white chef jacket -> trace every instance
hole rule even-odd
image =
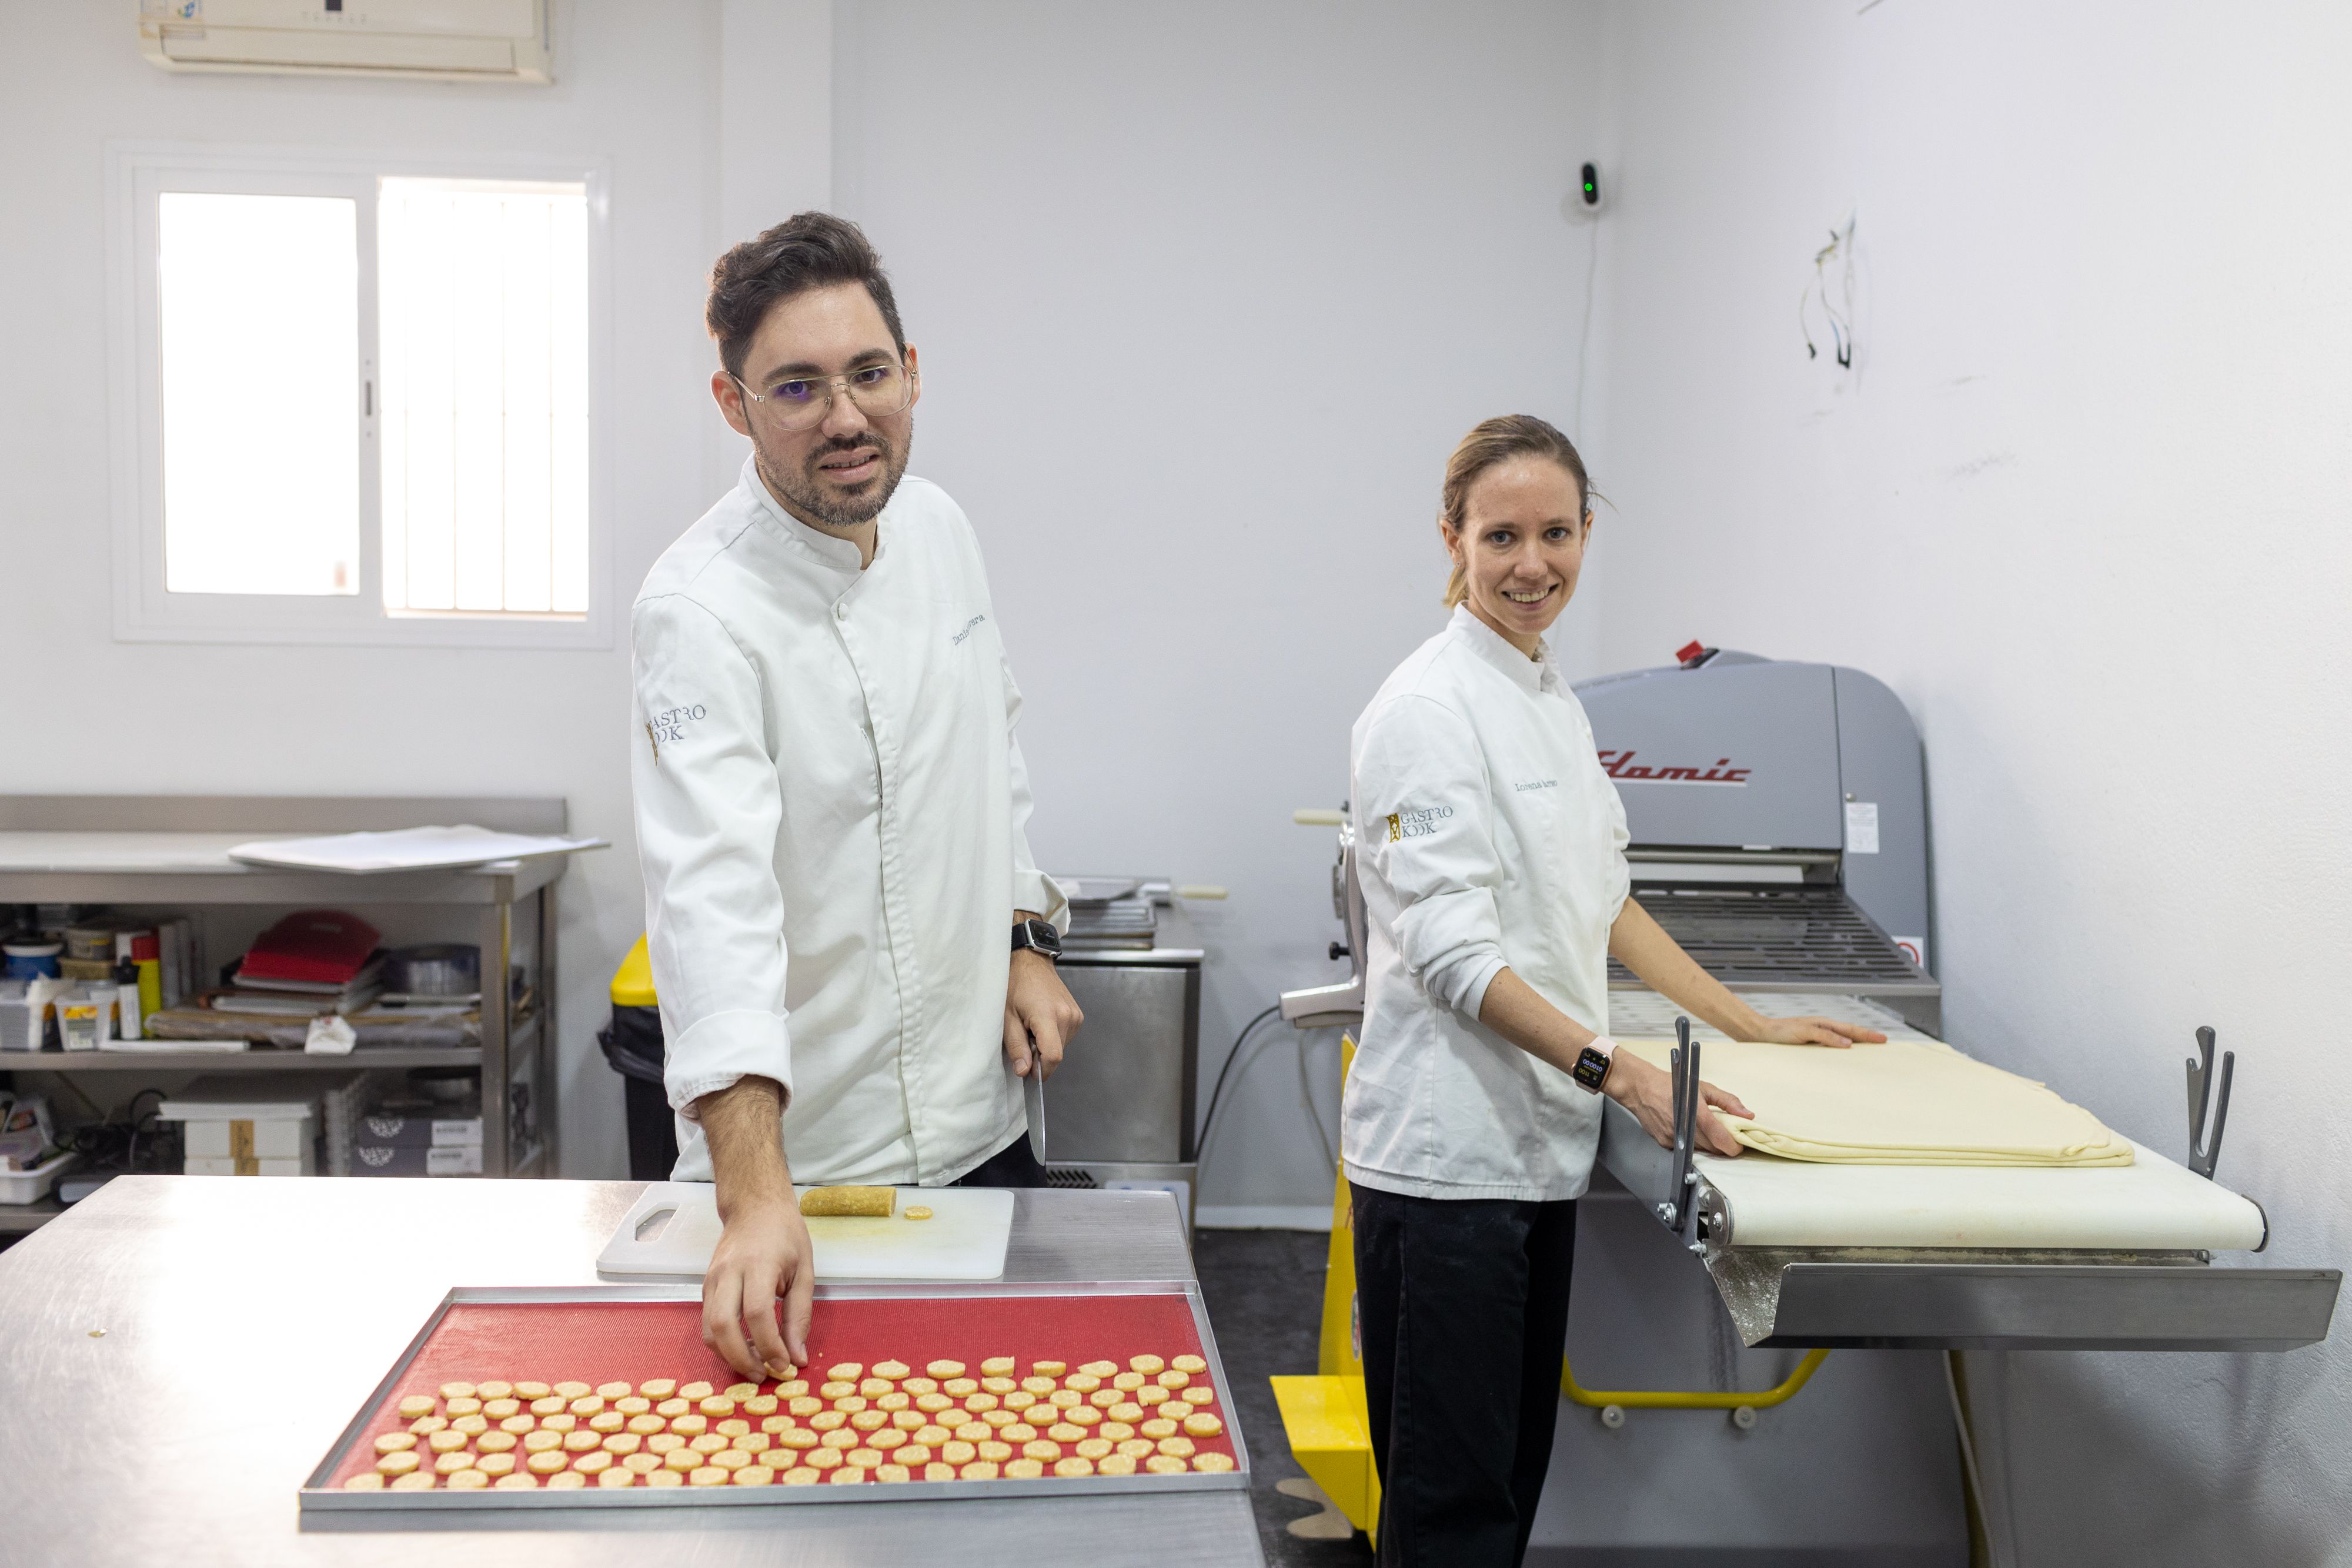
[[[1566,1015],[1598,1033],[1607,1032],[1607,936],[1629,890],[1626,815],[1600,764],[1588,719],[1549,655],[1531,661],[1463,607],[1388,678],[1352,728],[1350,806],[1368,916],[1365,1016],[1343,1103],[1342,1148],[1349,1180],[1379,1190],[1434,1198],[1568,1199],[1585,1191],[1599,1141],[1600,1098],[1475,1020],[1489,982],[1506,966]]]
[[[880,515],[875,560],[862,572],[856,545],[806,526],[777,505],[747,459],[739,485],[663,553],[634,606],[634,787],[651,962],[667,1043],[666,1092],[678,1116],[678,1180],[712,1180],[709,1152],[689,1108],[698,1097],[756,1073],[785,1085],[784,1144],[796,1182],[938,1185],[958,1178],[1022,1134],[1023,1098],[1001,1047],[1013,911],[1028,908],[1066,927],[1066,901],[1035,867],[1024,837],[1032,797],[1013,730],[1020,708],[971,524],[936,485],[907,476]]]

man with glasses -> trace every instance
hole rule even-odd
[[[879,260],[855,224],[807,212],[729,251],[715,267],[705,318],[722,361],[710,386],[727,423],[753,444],[737,486],[663,554],[634,607],[634,783],[651,956],[667,1041],[666,1091],[679,1117],[678,1180],[713,1180],[724,1230],[704,1285],[705,1341],[749,1377],[804,1363],[814,1269],[791,1184],[1034,1185],[1044,1176],[1026,1147],[1020,1077],[1053,1070],[1081,1014],[1053,968],[1067,905],[1028,852],[1029,785],[1013,731],[1020,711],[971,526],[937,486],[905,476],[920,376]]]

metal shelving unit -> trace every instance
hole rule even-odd
[[[277,1049],[80,1053],[0,1051],[0,1071],[156,1076],[257,1071],[340,1071],[458,1065],[481,1067],[485,1176],[546,1175],[555,1169],[558,1080],[554,1053],[556,888],[570,856],[546,856],[457,871],[352,875],[249,867],[227,859],[229,846],[261,835],[303,835],[462,823],[518,833],[553,834],[567,831],[567,807],[560,798],[425,798],[0,796],[0,904],[60,903],[136,907],[252,906],[435,906],[452,916],[440,939],[473,941],[480,947],[486,998],[503,995],[520,935],[528,935],[534,1009],[518,1019],[509,1005],[483,1007],[479,1047],[358,1050],[339,1058]],[[28,1231],[60,1210],[52,1198],[31,1206],[0,1206],[0,1235]]]

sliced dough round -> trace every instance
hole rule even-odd
[[[1197,1451],[1195,1444],[1186,1437],[1171,1437],[1160,1440],[1157,1446],[1160,1453],[1173,1457],[1189,1458]]]
[[[746,1431],[733,1436],[731,1441],[735,1448],[747,1453],[761,1454],[769,1450],[773,1443],[770,1434]]]
[[[566,1414],[556,1414],[539,1418],[540,1429],[562,1434],[577,1429],[579,1417]]]
[[[608,1435],[624,1430],[629,1418],[618,1411],[608,1410],[593,1416],[588,1421],[588,1429],[601,1435]]]
[[[611,1381],[596,1385],[593,1391],[596,1395],[609,1400],[615,1400],[632,1396],[634,1385],[625,1381]]]
[[[730,1471],[715,1466],[698,1467],[687,1475],[688,1484],[692,1487],[711,1487],[730,1484]]]
[[[866,1472],[859,1468],[845,1465],[827,1474],[826,1484],[840,1485],[852,1485],[863,1483],[866,1479]]]
[[[1156,1452],[1156,1445],[1152,1440],[1137,1437],[1121,1440],[1118,1443],[1118,1452],[1134,1458],[1145,1458]]]
[[[709,1430],[709,1418],[699,1415],[683,1415],[671,1418],[669,1426],[672,1432],[688,1437],[701,1435]]]
[[[808,1396],[810,1392],[808,1382],[803,1378],[778,1382],[772,1391],[775,1397],[786,1400]]]
[[[870,1370],[874,1376],[893,1380],[906,1377],[912,1369],[906,1364],[893,1359],[874,1364]]]
[[[487,1490],[492,1483],[492,1479],[478,1469],[468,1469],[455,1472],[446,1478],[444,1483],[445,1490]]]
[[[740,1470],[751,1466],[753,1456],[740,1449],[729,1448],[713,1453],[709,1457],[709,1463],[716,1468],[731,1470]]]
[[[501,1477],[515,1470],[517,1463],[514,1456],[509,1452],[493,1452],[481,1455],[477,1460],[476,1469],[481,1472],[493,1478]]]
[[[482,1434],[489,1429],[490,1422],[482,1415],[468,1415],[455,1418],[450,1423],[450,1429],[471,1435]]]
[[[536,1476],[525,1471],[517,1471],[499,1477],[493,1484],[496,1490],[537,1490],[540,1484]]]
[[[530,1454],[525,1467],[533,1473],[541,1475],[551,1474],[568,1468],[569,1457],[558,1449]]]
[[[857,1394],[857,1383],[853,1379],[835,1379],[821,1385],[817,1392],[822,1398],[831,1400]]]
[[[593,1386],[587,1383],[575,1380],[556,1383],[551,1385],[551,1392],[568,1400],[577,1399],[593,1394]]]
[[[886,1457],[878,1450],[868,1448],[856,1448],[843,1452],[844,1466],[870,1469],[887,1462]]]
[[[711,1417],[726,1417],[734,1416],[737,1406],[737,1401],[723,1395],[713,1395],[699,1401],[698,1407],[702,1415]]]
[[[982,1379],[981,1385],[982,1391],[1000,1396],[1009,1395],[1019,1388],[1019,1382],[1008,1375],[991,1375]]]
[[[1161,1387],[1172,1390],[1185,1387],[1191,1382],[1191,1373],[1172,1368],[1158,1375],[1153,1381]]]
[[[1059,1386],[1055,1377],[1040,1374],[1022,1380],[1021,1386],[1024,1391],[1034,1396],[1044,1396],[1049,1395]]]
[[[917,1396],[913,1402],[915,1408],[929,1413],[935,1413],[954,1409],[957,1402],[944,1394],[928,1393]]]
[[[1080,1457],[1070,1457],[1056,1461],[1052,1468],[1055,1476],[1066,1478],[1076,1478],[1089,1476],[1095,1473],[1094,1460]]]
[[[526,1401],[549,1396],[552,1392],[552,1386],[546,1382],[519,1380],[513,1385],[514,1396]]]
[[[453,1381],[442,1385],[438,1391],[439,1396],[444,1399],[472,1397],[477,1395],[477,1386],[469,1382]]]
[[[910,1441],[927,1446],[937,1447],[950,1439],[952,1435],[949,1428],[934,1424],[926,1424],[914,1429],[910,1435]]]
[[[919,1205],[909,1205],[902,1212],[902,1218],[911,1221],[919,1221],[926,1220],[933,1217],[933,1209],[928,1206]]]
[[[739,1401],[757,1396],[761,1386],[756,1383],[736,1383],[719,1391],[722,1396]]]
[[[534,1416],[550,1417],[562,1414],[565,1410],[567,1402],[556,1396],[551,1395],[531,1400],[527,1407]]]
[[[888,1426],[890,1422],[890,1414],[878,1410],[862,1410],[851,1414],[848,1418],[849,1427],[861,1432],[873,1432]]]
[[[1097,1460],[1097,1474],[1108,1476],[1130,1476],[1136,1471],[1137,1460],[1133,1456],[1114,1453]]]
[[[396,1406],[398,1414],[403,1417],[411,1419],[435,1414],[438,1407],[438,1399],[433,1395],[411,1395],[401,1398]]]
[[[801,1486],[815,1484],[822,1479],[823,1471],[811,1467],[800,1466],[782,1471],[779,1479],[782,1484],[789,1486]]]
[[[889,1413],[888,1419],[890,1427],[899,1431],[911,1432],[931,1424],[922,1413],[911,1410],[899,1410]]]
[[[822,1410],[811,1416],[807,1421],[808,1429],[822,1432],[831,1431],[842,1427],[848,1422],[850,1414],[835,1410]]]
[[[1083,1427],[1066,1422],[1059,1422],[1046,1428],[1043,1436],[1048,1439],[1061,1443],[1073,1443],[1083,1439],[1087,1435]]]
[[[654,1488],[670,1488],[684,1487],[685,1478],[682,1473],[665,1469],[647,1473],[644,1478],[643,1485]]]
[[[432,1472],[421,1470],[398,1477],[392,1481],[387,1490],[394,1491],[418,1491],[435,1490],[438,1479]]]
[[[1063,1422],[1085,1427],[1090,1427],[1103,1420],[1102,1411],[1089,1405],[1069,1408],[1063,1413]]]
[[[1145,1419],[1146,1406],[1129,1401],[1123,1402],[1104,1408],[1106,1420],[1131,1423]]]
[[[944,1379],[962,1376],[968,1369],[965,1363],[956,1360],[941,1358],[929,1362],[925,1368],[926,1373],[932,1377]]]
[[[864,1364],[850,1362],[835,1364],[827,1368],[825,1375],[831,1381],[854,1381],[865,1375]]]
[[[677,1385],[674,1379],[654,1379],[637,1385],[637,1392],[641,1396],[656,1400],[666,1399],[675,1395]]]
[[[759,1430],[771,1435],[779,1434],[791,1430],[798,1429],[798,1424],[791,1416],[776,1415],[761,1418]]]
[[[739,1406],[747,1416],[762,1417],[775,1413],[780,1406],[776,1396],[755,1394],[741,1400]]]
[[[643,1414],[628,1418],[625,1428],[631,1433],[645,1437],[667,1431],[668,1424],[664,1417],[650,1414]]]
[[[1000,1478],[1000,1465],[997,1461],[980,1459],[964,1464],[958,1471],[959,1478],[968,1480],[993,1480]]]
[[[1129,1391],[1141,1387],[1147,1380],[1146,1375],[1137,1369],[1116,1374],[1109,1384],[1114,1390]]]
[[[1040,1360],[1032,1363],[1032,1371],[1035,1375],[1057,1379],[1068,1372],[1067,1363],[1057,1360]]]
[[[967,1464],[977,1457],[977,1448],[972,1441],[956,1437],[938,1446],[940,1460],[957,1466]]]
[[[615,1489],[630,1487],[637,1481],[637,1475],[629,1469],[615,1467],[597,1474],[596,1484],[601,1488]]]
[[[983,1392],[976,1392],[962,1397],[962,1407],[967,1411],[977,1413],[996,1409],[1001,1405],[997,1396]]]
[[[1037,1439],[1039,1436],[1037,1428],[1024,1422],[1017,1422],[999,1429],[999,1436],[1007,1442],[1023,1443]]]
[[[590,1418],[604,1413],[606,1408],[606,1401],[602,1397],[592,1394],[572,1398],[565,1407],[570,1414],[579,1418]]]
[[[980,1381],[969,1376],[956,1376],[945,1380],[940,1392],[953,1399],[963,1399],[980,1391]]]
[[[818,1447],[820,1435],[812,1429],[795,1427],[779,1431],[772,1436],[778,1448],[798,1451]]]
[[[1207,1368],[1206,1361],[1199,1355],[1187,1354],[1176,1356],[1169,1363],[1171,1369],[1189,1374],[1196,1374],[1205,1372]]]
[[[1106,1387],[1092,1391],[1087,1396],[1087,1401],[1089,1406],[1097,1409],[1108,1409],[1128,1402],[1128,1392],[1111,1387]]]
[[[853,1429],[842,1428],[822,1434],[819,1444],[823,1448],[837,1452],[862,1446],[865,1437]]]
[[[591,1475],[600,1474],[614,1468],[615,1462],[614,1455],[599,1450],[583,1454],[572,1462],[572,1469],[580,1473]]]
[[[1096,1429],[1097,1437],[1115,1442],[1135,1437],[1135,1427],[1127,1422],[1106,1418]]]
[[[702,1456],[690,1448],[681,1448],[670,1451],[663,1456],[663,1465],[666,1469],[677,1473],[682,1473],[702,1467]]]
[[[1001,1429],[1020,1422],[1019,1412],[1008,1409],[996,1409],[980,1413],[982,1425]]]
[[[874,1468],[873,1476],[877,1482],[897,1483],[910,1481],[913,1473],[908,1467],[895,1463],[886,1463]]]
[[[625,1456],[637,1453],[643,1446],[645,1439],[635,1433],[615,1433],[605,1437],[601,1444],[604,1450],[617,1456]]]
[[[513,1396],[515,1386],[512,1383],[501,1380],[489,1380],[478,1383],[475,1396],[485,1400],[505,1398]]]
[[[589,1430],[576,1430],[562,1436],[562,1447],[566,1452],[582,1453],[599,1450],[604,1435]]]
[[[591,1485],[590,1478],[576,1471],[563,1471],[547,1477],[544,1484],[547,1490],[583,1490]]]
[[[469,1441],[467,1434],[445,1430],[430,1434],[425,1439],[425,1444],[435,1454],[446,1454],[464,1449]]]
[[[1179,1431],[1176,1421],[1165,1418],[1155,1418],[1139,1423],[1139,1430],[1141,1436],[1157,1440],[1173,1436]]]
[[[1098,1380],[1115,1375],[1119,1369],[1116,1363],[1106,1360],[1097,1360],[1082,1364],[1078,1370],[1082,1374],[1095,1377]]]
[[[912,1396],[903,1391],[894,1390],[882,1394],[874,1399],[873,1408],[889,1412],[908,1411],[913,1404]]]
[[[1166,1369],[1168,1364],[1164,1359],[1159,1356],[1146,1354],[1130,1357],[1128,1364],[1129,1369],[1135,1374],[1144,1375],[1155,1375]],[[1121,1385],[1125,1386],[1135,1386],[1131,1385]]]
[[[419,1468],[421,1460],[414,1451],[398,1450],[382,1455],[375,1462],[376,1470],[387,1476],[398,1476],[411,1473]]]
[[[1192,1468],[1197,1471],[1208,1473],[1230,1472],[1236,1468],[1236,1462],[1233,1457],[1219,1451],[1203,1451],[1194,1455],[1192,1460]]]
[[[688,1446],[694,1453],[711,1454],[723,1451],[731,1447],[730,1440],[724,1435],[714,1433],[703,1433],[693,1437]]]
[[[500,1431],[481,1433],[474,1438],[474,1446],[482,1454],[505,1453],[509,1452],[518,1447],[520,1440],[514,1434]]]
[[[478,1397],[462,1397],[446,1402],[445,1414],[453,1418],[460,1416],[481,1414],[485,1401]]]
[[[1204,1385],[1195,1385],[1178,1391],[1177,1397],[1185,1402],[1197,1406],[1213,1404],[1216,1396],[1213,1389]]]
[[[1009,1356],[997,1356],[983,1359],[980,1364],[980,1369],[983,1376],[1000,1376],[1008,1375],[1013,1372],[1017,1365],[1016,1358]]]
[[[1063,1386],[1066,1390],[1074,1391],[1082,1395],[1094,1393],[1102,1387],[1103,1377],[1083,1370],[1067,1375],[1063,1381]]]
[[[1156,1385],[1149,1385],[1133,1392],[1134,1400],[1139,1404],[1149,1406],[1164,1402],[1171,1397],[1170,1390]]]
[[[383,1433],[374,1439],[374,1448],[379,1454],[387,1454],[412,1449],[417,1446],[418,1439],[413,1433],[404,1432]]]
[[[646,1438],[646,1450],[661,1456],[685,1448],[687,1439],[676,1434],[664,1432]]]
[[[889,1459],[898,1465],[911,1468],[929,1463],[933,1450],[927,1445],[909,1443],[891,1451]]]
[[[921,1479],[927,1481],[947,1481],[956,1479],[956,1466],[936,1460],[925,1465]]]
[[[342,1484],[343,1490],[381,1490],[385,1489],[385,1477],[371,1470],[349,1476]]]
[[[1165,1455],[1156,1455],[1143,1461],[1144,1469],[1152,1474],[1184,1474],[1190,1467],[1185,1459]]]
[[[511,1398],[497,1398],[484,1402],[480,1414],[493,1420],[501,1420],[512,1417],[523,1409],[520,1402]]]
[[[1114,1445],[1110,1441],[1098,1437],[1088,1437],[1076,1441],[1074,1451],[1080,1457],[1093,1460],[1097,1460],[1114,1452]]]
[[[743,1486],[766,1486],[772,1484],[775,1478],[775,1471],[764,1466],[751,1465],[735,1469],[733,1475],[733,1484]]]
[[[1063,1450],[1059,1442],[1046,1438],[1036,1438],[1022,1444],[1023,1458],[1049,1461],[1060,1458]]]
[[[613,1410],[628,1418],[649,1413],[653,1407],[653,1401],[639,1396],[630,1396],[614,1400]]]
[[[986,1440],[974,1445],[979,1459],[994,1463],[1001,1463],[1012,1458],[1013,1451],[1010,1444],[995,1440]]]
[[[620,1462],[622,1467],[633,1474],[643,1475],[663,1469],[662,1456],[645,1452],[638,1452],[624,1456]]]
[[[1045,1474],[1044,1462],[1034,1458],[1024,1458],[1007,1461],[1003,1468],[1003,1474],[1007,1479],[1038,1479]]]
[[[809,1467],[823,1470],[830,1470],[842,1466],[841,1450],[828,1448],[813,1450],[806,1455],[806,1462]]]
[[[1184,1418],[1181,1423],[1184,1431],[1193,1437],[1215,1437],[1223,1431],[1223,1424],[1217,1416],[1205,1413],[1197,1413]]]
[[[527,1453],[538,1454],[560,1448],[564,1440],[564,1435],[547,1431],[532,1431],[521,1436],[521,1445]]]
[[[804,1419],[825,1410],[824,1400],[814,1396],[799,1396],[790,1399],[786,1406],[787,1412],[796,1417]]]
[[[873,1398],[888,1396],[896,1392],[897,1386],[894,1380],[877,1375],[870,1375],[858,1383],[856,1392],[863,1396]]]
[[[693,1401],[708,1397],[714,1392],[713,1386],[706,1381],[696,1381],[681,1385],[677,1391],[679,1397]]]

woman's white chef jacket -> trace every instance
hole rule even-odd
[[[695,1098],[755,1073],[785,1084],[784,1145],[796,1182],[938,1185],[960,1176],[1021,1134],[1025,1118],[1001,1047],[1013,910],[1029,909],[1066,925],[1066,903],[1033,862],[1024,836],[1032,801],[1013,729],[1020,704],[995,621],[975,537],[959,507],[934,484],[908,476],[880,515],[876,559],[861,572],[857,547],[805,526],[778,507],[747,460],[739,485],[662,555],[635,603],[633,776],[652,967],[667,1043],[666,1092],[679,1113],[677,1180],[711,1180],[709,1150],[688,1111]]]
[[[1587,716],[1549,659],[1530,660],[1462,607],[1445,628],[1397,667],[1352,729],[1350,805],[1369,926],[1366,1013],[1343,1103],[1342,1150],[1349,1180],[1379,1190],[1436,1198],[1568,1199],[1585,1191],[1598,1143],[1600,1099],[1475,1020],[1489,981],[1506,966],[1562,1012],[1597,1033],[1608,1031],[1607,936],[1629,890],[1624,810],[1599,761]]]

